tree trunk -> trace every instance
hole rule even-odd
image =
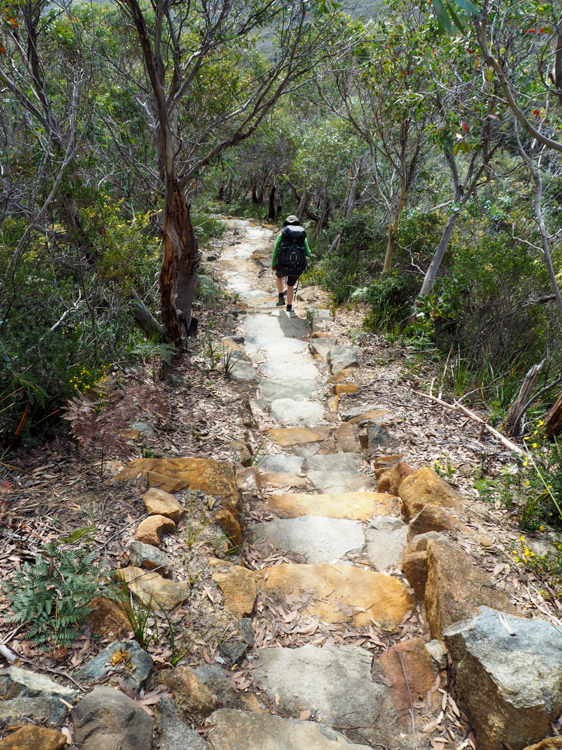
[[[551,440],[558,436],[562,430],[562,392],[558,397],[545,419],[545,428],[547,437]]]
[[[321,209],[320,217],[317,225],[316,232],[317,234],[321,232],[328,223],[329,219],[330,211],[330,204],[327,196],[324,196]]]
[[[426,272],[419,296],[424,296],[432,292],[437,273],[451,238],[453,232],[456,226],[459,216],[459,212],[456,212],[451,215],[443,232],[436,251]]]
[[[271,189],[269,194],[268,209],[267,219],[273,221],[274,221],[276,217],[275,196],[277,188],[274,184]]]
[[[406,203],[406,194],[404,188],[402,188],[401,193],[400,200],[391,225],[390,224],[387,245],[383,269],[383,273],[384,273],[390,270],[395,248],[395,239],[398,229],[401,217],[401,215]]]
[[[539,364],[533,365],[527,373],[519,392],[509,411],[508,415],[504,424],[504,431],[507,435],[514,436],[520,436],[522,421],[526,411],[533,391],[535,387],[537,378],[547,360],[542,360]]]
[[[296,214],[296,215],[300,222],[302,218],[307,209],[311,196],[309,192],[305,191],[301,198]]]

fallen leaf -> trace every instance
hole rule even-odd
[[[311,715],[311,711],[309,710],[304,710],[306,711],[302,711],[299,716],[299,719],[303,721],[307,721],[310,717]]]

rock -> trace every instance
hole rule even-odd
[[[405,519],[409,520],[418,514],[426,504],[432,504],[447,508],[452,508],[458,512],[462,511],[462,497],[437,475],[433,469],[425,467],[415,471],[404,479],[400,485],[399,495],[402,500],[402,513]]]
[[[203,737],[189,727],[180,717],[176,708],[173,698],[166,696],[162,696],[155,707],[155,711],[162,729],[161,735],[160,746],[161,750],[207,750],[207,744]]]
[[[285,454],[267,456],[259,465],[261,471],[269,473],[283,472],[299,474],[302,470],[304,460],[298,456]]]
[[[62,733],[46,728],[30,724],[20,728],[15,732],[7,736],[0,740],[0,750],[62,750],[66,744],[67,740],[66,736]]]
[[[375,412],[383,416],[388,413],[387,408],[383,405],[361,405],[363,406],[358,406],[341,413],[341,418],[343,422],[349,422],[354,420],[369,419],[365,415]]]
[[[173,695],[177,706],[189,717],[206,715],[214,710],[217,698],[190,668],[185,666],[179,666],[169,670],[160,671],[160,680]]]
[[[230,682],[223,669],[216,664],[211,665],[207,664],[192,668],[195,674],[209,689],[211,693],[217,696],[218,703],[225,707],[232,707],[234,703],[232,690]]]
[[[224,506],[232,510],[231,506],[237,508],[239,500],[233,467],[228,462],[211,459],[181,458],[170,459],[166,458],[158,459],[134,459],[114,478],[115,482],[147,476],[148,472],[156,473],[173,481],[178,491],[187,487],[194,491],[199,490],[211,495],[218,495],[222,498]]]
[[[185,582],[177,582],[166,579],[155,572],[148,572],[144,569],[131,566],[116,571],[116,575],[127,584],[129,590],[146,604],[157,603],[165,609],[172,609],[187,599],[190,594],[190,585]]]
[[[296,401],[290,398],[281,398],[272,402],[271,407],[271,417],[278,421],[306,427],[313,427],[324,418],[324,407],[318,402]]]
[[[372,420],[379,422],[388,416],[388,410],[385,408],[374,408],[348,420],[352,424],[356,424],[360,427],[365,427]],[[367,448],[368,446],[368,427],[366,428],[367,436]]]
[[[307,476],[314,485],[323,492],[330,493],[340,493],[368,491],[374,485],[372,477],[365,474],[340,471],[308,471]]]
[[[170,519],[165,516],[159,515],[152,515],[143,520],[139,525],[135,537],[136,540],[144,544],[150,544],[157,547],[160,545],[162,535],[166,532],[171,532],[175,530],[176,524]]]
[[[381,425],[374,421],[369,421],[367,424],[368,448],[369,455],[372,455],[378,448],[390,445],[394,442],[393,438],[390,435]]]
[[[352,383],[354,384],[334,384],[333,391],[334,395],[349,394],[353,394],[357,393],[359,388],[358,384]]]
[[[370,562],[380,571],[384,571],[399,564],[402,560],[406,546],[406,540],[408,528],[398,517],[380,516],[371,522],[370,526],[365,533],[367,544],[367,551]]]
[[[288,379],[281,381],[266,379],[259,379],[259,389],[261,398],[271,402],[280,399],[288,398],[296,400],[311,399],[315,397],[322,386],[316,379],[306,380],[296,380],[292,374],[289,367],[286,374]]]
[[[390,469],[385,470],[378,479],[378,484],[377,491],[383,493],[388,493],[392,495],[397,495],[402,481],[408,476],[412,474],[414,470],[404,462],[399,462],[397,465]]]
[[[292,564],[281,564],[267,569],[267,580],[265,576],[266,571],[256,571],[255,579],[259,588],[279,597],[286,607],[285,596],[289,593],[309,602],[307,609],[308,613],[330,623],[347,622],[357,627],[368,626],[373,618],[385,628],[392,629],[401,622],[408,610],[412,608],[413,598],[402,583],[396,578],[369,570],[342,564],[327,565],[323,564],[302,565]],[[311,589],[315,593],[311,599]]]
[[[427,547],[429,540],[433,538],[438,540],[443,537],[435,532],[430,532],[416,537],[408,544],[403,560],[401,568],[416,596],[421,601],[425,601],[425,591],[427,580],[428,571],[427,558]]]
[[[549,732],[549,722],[557,720],[562,710],[562,652],[559,628],[544,620],[532,620],[503,615],[512,635],[506,630],[497,611],[487,607],[481,607],[479,612],[445,630],[444,640],[456,669],[457,700],[460,706],[468,713],[476,733],[478,745],[483,750],[499,750],[507,744],[518,750],[543,739]]]
[[[312,353],[317,355],[325,361],[331,349],[336,345],[337,339],[333,337],[319,337],[311,340],[309,346]]]
[[[74,729],[74,742],[83,750],[142,750],[151,750],[153,734],[152,720],[143,709],[123,693],[115,689],[107,687],[95,687],[93,691],[84,697],[72,711],[72,718]]]
[[[75,673],[76,678],[82,682],[91,683],[96,681],[103,677],[110,671],[115,673],[110,684],[118,684],[119,679],[123,679],[132,689],[138,692],[152,672],[153,664],[151,657],[142,649],[136,641],[115,642]]]
[[[92,634],[104,638],[122,638],[128,635],[132,628],[125,611],[122,605],[106,597],[97,597],[89,602],[88,607],[92,609],[87,618],[87,622],[91,629]],[[149,546],[150,551],[156,549],[153,547]]]
[[[286,374],[290,372],[291,377],[302,381],[309,380],[315,380],[319,375],[318,369],[313,358],[297,357],[293,357],[293,361],[289,363],[281,361],[275,361],[262,364],[258,367],[258,373],[260,377],[266,378],[278,381],[283,379]]]
[[[493,606],[506,612],[517,614],[517,609],[510,603],[508,595],[492,586],[492,577],[472,564],[463,549],[443,536],[440,540],[429,540],[427,547],[427,559],[428,575],[425,593],[425,601],[432,638],[442,639],[444,629],[474,613],[481,605]]]
[[[229,510],[221,508],[214,514],[213,521],[219,524],[222,528],[229,541],[229,547],[241,545],[242,539],[242,528],[239,522]]]
[[[229,373],[229,377],[237,381],[256,381],[258,380],[256,372],[252,364],[240,358],[235,363]]]
[[[339,449],[345,452],[356,453],[360,453],[362,447],[359,440],[356,427],[348,423],[343,423],[334,431],[334,437],[338,444]]]
[[[462,529],[469,534],[471,530],[459,523],[458,520],[440,506],[432,504],[429,504],[424,506],[416,516],[410,520],[408,531],[408,541],[411,541],[415,536],[432,531],[436,532]]]
[[[236,475],[236,480],[239,488],[243,494],[247,495],[249,499],[262,500],[262,493],[258,482],[257,469],[256,467],[249,467],[244,469],[239,470]]]
[[[253,647],[254,643],[254,634],[251,618],[243,618],[238,623],[238,634],[234,640],[226,641],[221,642],[219,647],[223,656],[229,659],[233,665],[238,663],[244,655],[249,647]]]
[[[255,573],[245,568],[238,566],[230,565],[227,573],[217,572],[212,576],[219,586],[225,598],[224,606],[229,611],[233,613],[239,618],[252,613],[257,595],[257,587]]]
[[[307,563],[327,563],[344,558],[348,552],[360,552],[364,546],[365,538],[360,522],[342,519],[304,516],[290,519],[280,519],[270,522],[257,524],[250,529],[254,544],[265,556],[274,551],[280,551]]]
[[[404,717],[409,714],[410,704],[410,696],[413,703],[427,701],[427,693],[433,686],[435,682],[436,672],[433,668],[422,638],[417,637],[401,642],[389,649],[379,659],[385,670],[387,678],[391,684],[393,702],[399,717]],[[406,671],[407,681],[403,675]]]
[[[327,404],[328,409],[329,413],[333,414],[337,413],[339,402],[339,394],[328,399]]]
[[[397,514],[399,508],[398,499],[387,495],[365,492],[358,492],[354,493],[326,494],[313,495],[303,494],[270,495],[265,506],[280,517],[292,518],[300,516],[321,516],[333,518],[356,520],[365,520],[372,516]]]
[[[426,650],[438,669],[443,671],[447,666],[447,648],[444,643],[444,642],[434,639],[425,644]]]
[[[358,355],[358,351],[357,347],[353,347],[342,345],[336,345],[331,348],[327,354],[326,360],[330,366],[331,373],[336,374],[351,367],[359,367]]]
[[[286,428],[272,429],[268,430],[278,445],[285,447],[326,440],[329,436],[329,430],[318,426],[315,430],[304,428]]]
[[[306,460],[306,470],[326,472],[357,472],[362,462],[362,457],[356,453],[341,453],[312,456]]]
[[[264,473],[258,472],[258,480],[262,490],[289,487],[296,487],[303,488],[308,487],[308,482],[306,477],[291,473],[282,472],[276,473]]]
[[[156,570],[162,575],[168,575],[173,565],[172,561],[168,558],[166,554],[154,546],[136,541],[130,543],[129,548],[131,565],[138,567],[143,567],[149,570]]]
[[[370,750],[366,746],[354,744],[341,734],[325,726],[306,721],[288,720],[272,714],[248,712],[231,709],[220,709],[212,714],[210,721],[214,726],[209,736],[215,750],[338,750],[346,748],[360,750]]]
[[[187,511],[173,495],[156,488],[151,488],[143,495],[143,500],[146,508],[149,515],[161,515],[170,518],[176,523],[185,515]]]
[[[329,384],[340,384],[350,377],[353,377],[356,372],[356,368],[351,367],[340,371],[332,375],[325,381]]]
[[[155,435],[153,426],[149,423],[145,422],[138,422],[131,424],[131,429],[135,430],[147,436],[151,436]]]
[[[532,746],[528,746],[525,750],[559,750],[562,746],[562,735],[557,737],[549,737]]]
[[[14,723],[19,719],[24,719],[55,724],[62,724],[68,712],[67,703],[73,703],[77,696],[77,690],[61,686],[44,675],[14,666],[0,670],[0,719],[9,723]]]

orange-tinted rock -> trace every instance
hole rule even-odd
[[[444,537],[435,532],[428,532],[428,533],[414,537],[408,545],[403,559],[401,568],[416,596],[418,600],[424,601],[428,570],[427,563],[427,547],[430,540],[434,539],[438,540]]]
[[[427,698],[427,691],[433,687],[436,675],[432,667],[431,661],[422,638],[416,637],[409,640],[398,643],[381,656],[380,660],[385,670],[387,678],[390,681],[394,705],[399,716],[407,714],[410,708],[410,694],[412,702],[425,702]],[[404,676],[406,672],[407,682]]]
[[[325,440],[329,438],[329,428],[323,427],[318,427],[313,429],[307,428],[279,428],[267,430],[271,434],[278,445],[284,447]]]
[[[332,375],[327,379],[327,383],[332,384],[338,384],[343,382],[349,377],[354,375],[354,368],[347,368]]]
[[[399,488],[405,478],[411,475],[414,471],[406,462],[401,462],[392,468],[381,471],[380,475],[376,475],[378,480],[378,492],[387,492],[393,495],[398,495]],[[380,470],[377,468],[376,472]]]
[[[333,391],[334,395],[347,394],[353,394],[357,392],[359,388],[358,384],[354,383],[350,384],[345,384],[341,383],[333,385]]]
[[[205,715],[211,713],[214,709],[217,698],[189,667],[179,666],[173,669],[160,672],[160,680],[173,695],[176,705],[189,716],[198,715]]]
[[[149,515],[162,515],[172,519],[176,523],[186,514],[186,510],[173,495],[162,490],[152,487],[143,495],[143,501]]]
[[[452,530],[462,530],[467,533],[471,533],[470,529],[464,526],[455,518],[443,508],[437,505],[432,504],[428,504],[410,521],[408,529],[408,541],[412,540],[415,536],[432,531],[438,532]]]
[[[67,739],[65,735],[61,733],[47,728],[30,724],[20,728],[15,732],[0,740],[0,750],[60,750],[67,744]]]
[[[230,509],[237,507],[239,502],[233,467],[228,462],[211,459],[201,459],[184,457],[171,459],[165,458],[137,459],[131,461],[115,478],[116,482],[146,476],[148,472],[155,473],[174,481],[174,491],[166,487],[160,487],[168,492],[177,491],[188,487],[192,490],[200,490],[208,494],[221,496],[224,505]]]
[[[175,530],[176,524],[169,517],[158,515],[153,515],[143,520],[139,525],[135,537],[137,541],[159,547],[163,533]]]
[[[399,506],[399,500],[388,495],[366,492],[350,492],[352,493],[302,494],[271,495],[265,506],[281,518],[293,518],[301,516],[315,516],[356,520],[365,520],[371,516],[386,515],[397,515]]]
[[[230,547],[240,545],[242,540],[241,536],[242,532],[242,529],[238,521],[229,510],[220,508],[216,513],[213,520],[219,524],[220,524],[228,538]]]
[[[345,422],[340,425],[334,432],[334,437],[337,442],[339,451],[357,453],[361,452],[361,445],[358,438],[357,432],[357,428],[349,423]]]
[[[132,629],[124,609],[120,604],[105,597],[97,597],[89,602],[88,607],[93,609],[88,616],[87,620],[93,634],[105,638],[111,638],[114,640],[119,640],[125,637]]]
[[[145,604],[158,604],[169,611],[187,599],[190,594],[190,585],[186,582],[177,582],[166,579],[155,572],[148,572],[144,569],[132,566],[115,571],[115,575],[126,583],[129,590]]]
[[[562,735],[557,737],[551,737],[547,738],[536,744],[531,745],[526,747],[525,750],[560,750],[562,747]]]
[[[339,395],[335,395],[329,399],[327,403],[328,409],[330,413],[336,413],[338,409],[339,399]]]
[[[452,508],[458,512],[462,510],[462,497],[439,477],[433,469],[425,467],[413,472],[402,481],[399,488],[398,494],[402,500],[402,513],[404,518],[408,520],[416,516],[426,504],[432,504],[448,508]]]
[[[225,598],[224,605],[226,609],[235,614],[237,618],[241,618],[252,613],[257,595],[257,590],[256,577],[254,572],[240,566],[228,565],[228,570],[226,573],[218,572],[213,575],[213,579],[217,582]],[[223,561],[217,560],[210,560],[210,565],[224,565]]]
[[[266,473],[258,472],[258,481],[261,489],[272,488],[295,487],[304,488],[308,486],[307,479],[296,474],[288,472],[282,472]]]

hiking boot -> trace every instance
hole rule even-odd
[[[284,293],[282,293],[278,295],[278,300],[276,304],[276,306],[280,307],[285,305],[285,302]]]
[[[287,312],[293,312],[293,308],[292,304],[287,304],[286,308]]]

